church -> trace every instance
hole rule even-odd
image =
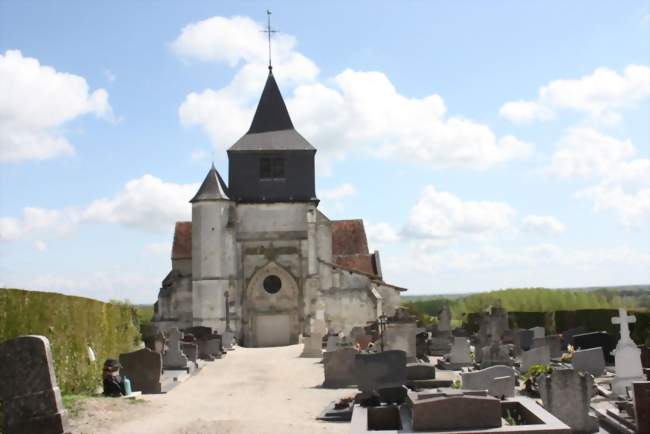
[[[192,222],[176,222],[171,257],[171,270],[162,282],[155,308],[154,322],[160,328],[206,326],[221,332],[232,331],[241,345],[251,347],[278,346],[298,343],[300,335],[310,335],[315,319],[325,320],[328,331],[348,333],[352,327],[365,325],[383,315],[392,316],[400,303],[400,293],[406,290],[383,281],[379,252],[370,253],[362,220],[330,220],[318,208],[319,202],[315,190],[315,148],[295,129],[269,65],[269,74],[249,130],[227,150],[229,168],[227,184],[213,165],[190,203],[192,208]]]

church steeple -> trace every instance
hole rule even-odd
[[[294,129],[294,127],[282,96],[274,77],[271,69],[269,69],[269,73],[251,125],[248,134],[254,134],[266,132]]]
[[[206,177],[195,195],[190,201],[192,203],[202,201],[225,200],[229,200],[225,183],[216,169],[213,163]]]

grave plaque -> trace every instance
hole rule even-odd
[[[0,399],[4,416],[3,432],[7,434],[57,434],[68,433],[67,415],[63,407],[61,395],[54,372],[51,351],[48,339],[43,336],[31,336],[23,336],[0,343]]]
[[[122,366],[122,374],[130,379],[133,391],[140,391],[144,394],[151,394],[162,393],[161,377],[162,375],[162,355],[147,348],[144,348],[133,352],[120,354],[119,361]]]
[[[521,356],[520,372],[524,373],[528,371],[531,366],[536,365],[546,365],[550,364],[551,359],[550,355],[550,351],[547,345],[542,347],[534,348],[528,351],[523,352]]]
[[[637,382],[633,383],[633,389],[635,412],[635,417],[638,434],[650,434],[650,382],[646,381],[644,382]]]
[[[518,330],[515,334],[515,346],[519,348],[522,351],[527,351],[532,348],[534,336],[534,331],[525,329],[523,330]]]
[[[501,426],[501,404],[499,400],[492,397],[470,396],[452,396],[448,397],[441,397],[419,400],[412,403],[412,427],[414,431],[455,430],[469,429],[496,428]]]
[[[385,350],[400,350],[406,352],[407,359],[412,360],[416,358],[416,322],[409,323],[392,323],[388,324],[384,333]]]
[[[163,356],[163,367],[167,370],[176,370],[187,369],[188,365],[188,359],[181,349],[181,343],[182,335],[178,328],[171,328],[168,332],[167,350]]]
[[[406,366],[406,372],[407,380],[428,380],[435,379],[435,366],[427,363],[408,363]]]
[[[324,372],[325,379],[323,385],[324,387],[335,388],[345,387],[356,384],[355,373],[355,358],[357,351],[352,348],[343,348],[338,350],[327,352],[323,360]]]
[[[534,338],[533,343],[533,348],[544,346],[548,346],[550,353],[552,359],[556,359],[562,357],[561,341],[561,337],[558,335],[550,335],[539,338]]]
[[[461,373],[462,387],[463,389],[472,390],[489,390],[494,379],[500,377],[510,377],[515,378],[516,374],[515,370],[509,366],[500,365],[498,366],[494,366],[476,371]]]
[[[583,350],[578,350],[574,352],[572,360],[572,365],[574,369],[587,372],[597,377],[598,376],[602,375],[605,369],[605,361],[601,347],[594,348]]]
[[[572,339],[572,344],[575,349],[586,349],[600,347],[602,348],[606,364],[610,365],[614,363],[614,357],[612,353],[616,346],[616,339],[614,336],[602,331],[597,332],[593,332],[574,335]]]
[[[400,387],[406,382],[407,376],[407,372],[406,355],[404,351],[394,350],[390,350],[380,353],[355,354],[355,360],[354,373],[359,390],[363,392],[371,392],[383,388]]]
[[[550,375],[541,375],[538,380],[540,393],[544,406],[548,411],[570,427],[574,431],[589,433],[598,431],[598,424],[596,419],[588,414],[593,385],[593,376],[571,369],[554,369]]]

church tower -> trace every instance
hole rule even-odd
[[[295,130],[287,109],[270,67],[268,77],[251,125],[247,133],[228,149],[229,167],[229,192],[231,200],[241,203],[289,202],[318,202],[315,192],[315,179],[314,162],[316,149]]]
[[[213,164],[206,177],[195,196],[191,199],[192,209],[192,290],[193,324],[212,327],[223,332],[226,327],[226,292],[230,289],[236,270],[234,253],[235,247],[233,222],[234,216],[234,207],[227,195],[227,188]]]

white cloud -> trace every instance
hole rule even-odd
[[[67,235],[78,221],[78,214],[73,210],[57,210],[29,207],[25,207],[22,212],[22,216],[17,218],[11,217],[6,217],[0,218],[0,240],[4,241],[21,239],[38,235],[61,236]]]
[[[499,114],[503,117],[515,123],[529,123],[535,120],[548,120],[554,118],[554,113],[550,110],[533,101],[518,100],[505,103],[499,110]]]
[[[92,114],[104,118],[112,118],[112,110],[108,102],[108,93],[103,89],[98,89],[90,93],[88,84],[84,78],[76,75],[60,72],[49,66],[42,66],[37,59],[23,56],[19,50],[7,50],[4,55],[0,54],[0,133],[0,162],[14,162],[24,160],[41,160],[63,155],[73,155],[74,149],[66,138],[63,129],[66,123],[86,114]]]
[[[145,246],[144,253],[151,255],[170,255],[172,247],[168,241],[162,241],[164,242],[151,243]]]
[[[364,224],[366,231],[368,241],[373,250],[384,244],[400,242],[401,238],[399,230],[390,224],[385,222],[375,223],[367,222]]]
[[[115,82],[116,78],[117,78],[115,74],[110,70],[105,68],[103,72],[106,79],[109,83],[111,83]]]
[[[622,186],[606,181],[604,181],[597,185],[580,191],[575,195],[579,199],[583,199],[591,201],[595,210],[600,211],[611,210],[615,212],[622,226],[628,229],[634,229],[643,227],[647,227],[650,223],[650,187],[640,189],[632,191],[626,191]]]
[[[47,244],[44,242],[40,240],[37,240],[34,244],[34,248],[39,252],[44,252],[47,248]]]
[[[448,192],[439,191],[433,186],[429,185],[424,190],[415,206],[411,209],[407,224],[403,230],[406,235],[417,238],[450,239],[465,234],[488,234],[513,228],[511,220],[516,211],[508,204],[503,202],[481,201],[465,201]]]
[[[643,65],[628,65],[621,74],[606,67],[599,67],[590,74],[577,79],[562,79],[553,81],[539,89],[537,101],[518,101],[508,102],[501,107],[500,114],[507,119],[514,122],[529,122],[533,120],[547,120],[552,118],[555,111],[560,110],[572,110],[586,114],[595,120],[610,123],[618,122],[621,117],[621,110],[633,106],[650,95],[650,67]]]
[[[274,68],[274,74],[282,84],[294,85],[292,97],[285,98],[296,126],[319,150],[319,163],[326,168],[329,161],[344,158],[351,152],[364,151],[383,158],[397,158],[435,167],[454,166],[484,168],[529,155],[534,147],[511,136],[497,138],[488,126],[459,116],[448,116],[443,99],[435,94],[419,98],[409,98],[399,93],[384,73],[345,70],[323,84],[315,82],[318,70],[314,63],[296,50],[294,37],[282,34],[273,45],[279,62]],[[179,116],[183,126],[200,126],[220,150],[229,146],[248,129],[263,84],[266,54],[261,26],[246,18],[237,17],[231,18],[214,17],[185,27],[171,46],[181,57],[205,61],[220,61],[239,68],[232,82],[222,89],[190,93],[179,108]]]
[[[556,146],[550,165],[547,169],[547,173],[553,176],[562,178],[604,176],[617,170],[625,160],[635,155],[635,148],[629,140],[619,140],[589,128],[571,128]]]
[[[566,228],[565,224],[553,216],[547,216],[529,215],[523,218],[523,225],[524,229],[530,232],[545,235],[555,235],[564,232]]]
[[[0,240],[6,241],[24,239],[33,239],[37,237],[65,236],[71,233],[80,223],[93,222],[119,224],[127,227],[152,231],[170,231],[176,221],[189,220],[191,215],[191,208],[189,201],[196,192],[200,184],[181,184],[165,182],[158,178],[147,174],[140,178],[127,182],[123,189],[112,197],[98,199],[83,207],[58,210],[29,207],[24,208],[20,217],[0,217]]]
[[[188,202],[196,192],[199,184],[180,184],[165,182],[151,175],[147,174],[141,178],[129,181],[121,192],[110,198],[103,198],[94,201],[84,209],[82,216],[83,220],[105,223],[117,223],[129,227],[147,230],[160,231],[168,229],[178,220],[187,220],[190,216],[191,208]]]
[[[339,201],[346,198],[356,195],[357,192],[355,187],[349,183],[344,183],[334,188],[322,190],[318,195],[319,199],[326,201]]]
[[[591,201],[596,211],[613,211],[617,216],[620,223],[627,229],[632,229],[647,226],[650,221],[650,158],[636,158],[637,150],[630,140],[620,140],[587,128],[575,128],[569,130],[556,147],[549,166],[544,170],[547,174],[560,178],[576,178],[597,179],[598,183],[575,193],[578,199]]]

